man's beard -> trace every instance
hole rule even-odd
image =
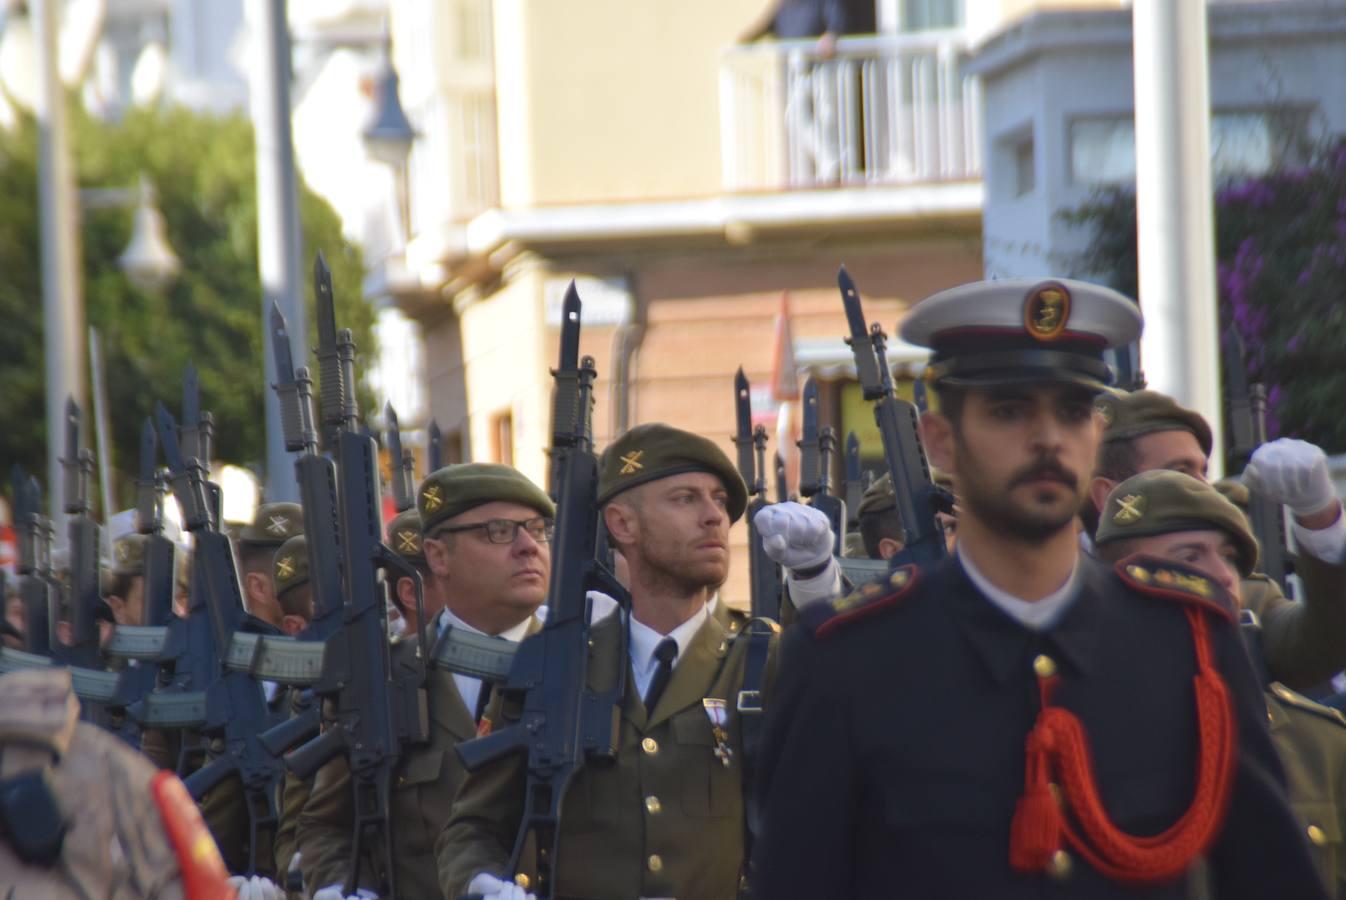
[[[658,586],[664,592],[687,596],[703,589],[717,589],[727,578],[727,566],[712,567],[708,566],[691,566],[676,552],[667,552],[667,547],[650,546],[642,548],[643,580],[648,587]]]
[[[965,510],[1004,538],[1027,545],[1040,545],[1071,524],[1076,516],[1084,497],[1079,478],[1064,468],[1053,458],[1043,457],[1012,475],[1004,485],[981,482],[975,466],[960,467],[958,472],[959,502]],[[1047,507],[1027,505],[1015,502],[1010,495],[1012,490],[1045,474],[1055,476],[1070,493],[1067,499]]]

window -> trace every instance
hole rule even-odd
[[[1014,178],[1014,196],[1019,197],[1032,193],[1036,185],[1034,141],[1031,134],[1015,144],[1013,148]]]
[[[495,461],[505,465],[513,465],[513,440],[512,413],[506,412],[493,416],[491,433],[493,457]]]
[[[1305,161],[1310,112],[1304,109],[1237,111],[1217,112],[1212,118],[1210,137],[1213,175],[1217,178],[1263,174],[1283,165],[1299,164]],[[1075,184],[1096,185],[1127,183],[1134,179],[1136,169],[1134,119],[1129,116],[1079,118],[1071,121],[1068,129],[1070,176]]]
[[[901,0],[901,32],[913,32],[961,27],[964,23],[964,0]]]

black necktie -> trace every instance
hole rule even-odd
[[[667,685],[671,677],[674,661],[678,652],[678,645],[674,639],[665,637],[656,647],[653,655],[657,665],[646,692],[645,703],[647,714],[652,713]]]

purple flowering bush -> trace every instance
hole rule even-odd
[[[1232,323],[1246,346],[1244,363],[1250,381],[1261,381],[1268,391],[1268,436],[1289,435],[1318,443],[1329,453],[1346,452],[1346,142],[1316,153],[1311,165],[1228,182],[1215,193],[1215,212],[1220,320],[1223,329]],[[1062,215],[1066,221],[1089,230],[1090,242],[1073,267],[1130,295],[1138,295],[1135,194],[1130,186],[1101,190],[1085,206]]]

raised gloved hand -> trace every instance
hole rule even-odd
[[[761,537],[765,551],[773,561],[791,570],[808,570],[823,565],[832,557],[834,538],[828,517],[818,509],[791,501],[764,506],[753,519],[753,527]]]
[[[285,892],[277,885],[269,879],[258,876],[236,876],[228,878],[228,884],[236,890],[237,900],[285,900]]]
[[[377,900],[377,894],[363,889],[357,889],[356,893],[348,895],[344,894],[341,884],[333,884],[319,890],[313,894],[312,900]]]
[[[1260,446],[1253,454],[1243,473],[1244,484],[1253,492],[1269,500],[1289,507],[1297,516],[1306,517],[1325,510],[1337,501],[1324,450],[1315,445],[1298,439],[1281,438]]]
[[[478,873],[469,883],[466,894],[479,895],[485,900],[536,900],[535,896],[512,882],[502,880],[487,873]]]

